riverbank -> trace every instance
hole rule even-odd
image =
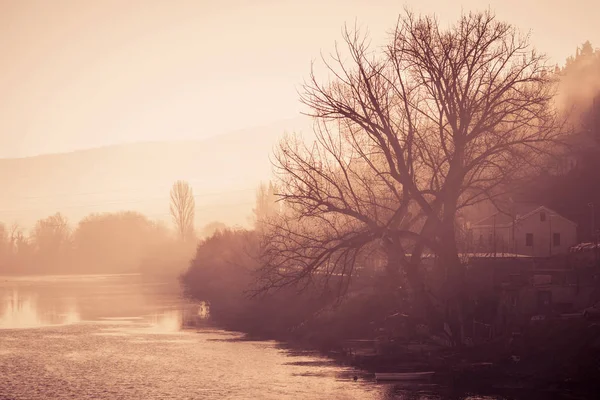
[[[373,334],[361,336],[349,333],[365,331],[358,326],[353,329],[345,328],[351,324],[358,324],[370,318],[362,318],[356,321],[342,312],[336,314],[336,319],[326,324],[322,321],[318,324],[297,323],[288,325],[280,320],[277,310],[287,309],[282,301],[271,301],[278,306],[273,311],[234,313],[238,317],[243,314],[244,318],[215,319],[215,323],[224,329],[243,333],[245,341],[277,340],[286,349],[298,352],[316,352],[329,358],[337,364],[358,369],[360,379],[374,380],[376,373],[389,372],[435,372],[431,383],[444,387],[455,387],[459,392],[506,396],[510,398],[527,399],[569,398],[562,395],[569,394],[570,398],[586,399],[595,398],[590,394],[600,392],[600,325],[582,318],[565,320],[558,319],[543,321],[533,324],[522,331],[521,335],[501,338],[489,342],[457,349],[441,345],[427,339],[388,341],[375,336],[376,329],[372,329]]]
[[[478,390],[483,388],[532,390],[573,387],[584,389],[597,386],[600,376],[598,361],[600,357],[600,334],[594,324],[584,319],[552,319],[532,322],[521,330],[521,335],[500,337],[493,341],[465,346],[459,350],[451,348],[443,338],[434,336],[435,330],[423,325],[423,321],[408,316],[415,315],[403,290],[386,290],[385,276],[356,280],[343,296],[329,288],[312,285],[302,288],[287,286],[256,296],[249,296],[248,290],[255,282],[256,260],[248,256],[247,248],[256,240],[255,232],[231,232],[219,234],[199,244],[195,258],[181,278],[185,294],[193,299],[208,302],[211,321],[224,329],[245,333],[247,340],[276,340],[293,349],[317,351],[341,364],[358,368],[368,375],[384,372],[415,372],[432,371],[442,385],[450,385]]]
[[[380,352],[348,347],[359,340],[333,343],[329,340],[320,340],[317,336],[307,337],[287,331],[267,335],[256,332],[246,332],[242,340],[252,341],[263,340],[278,340],[286,350],[301,352],[316,352],[329,358],[337,364],[358,369],[363,372],[357,374],[361,379],[374,380],[376,373],[389,372],[435,372],[430,383],[445,387],[452,387],[461,392],[485,395],[500,395],[514,398],[533,399],[565,398],[588,399],[600,392],[600,324],[582,319],[550,320],[532,326],[520,335],[458,350],[429,343],[399,343],[388,346],[388,351]]]

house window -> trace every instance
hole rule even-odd
[[[546,221],[546,213],[544,212],[540,212],[540,221],[542,222]]]
[[[533,246],[533,233],[526,233],[526,238],[525,243],[526,241],[525,245],[530,247]]]
[[[560,233],[553,233],[553,246],[560,246]]]

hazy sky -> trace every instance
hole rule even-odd
[[[489,6],[502,18],[525,30],[531,29],[533,44],[561,64],[585,39],[600,47],[600,30],[597,24],[600,1],[511,0],[489,1],[460,0],[456,1],[432,0],[409,1],[375,0],[237,0],[204,1],[164,0],[1,0],[0,8],[0,157],[15,157],[123,142],[177,138],[198,138],[296,116],[300,109],[295,88],[309,72],[311,59],[318,57],[321,50],[328,52],[340,35],[340,29],[345,21],[353,22],[356,17],[361,25],[368,26],[376,42],[385,36],[405,4],[420,12],[435,12],[443,23],[452,21],[464,10],[480,10]]]

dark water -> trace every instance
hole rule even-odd
[[[364,399],[448,399],[433,387],[418,387],[402,388],[392,385],[381,385],[362,377],[356,382],[351,379],[357,372],[335,365],[323,357],[307,354],[293,354],[274,342],[252,342],[235,340],[240,335],[215,329],[181,329],[183,319],[204,314],[203,308],[189,304],[180,299],[177,284],[152,283],[136,275],[112,276],[3,277],[0,281],[0,399]],[[463,397],[473,400],[485,397]]]

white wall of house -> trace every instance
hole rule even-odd
[[[571,221],[547,209],[543,208],[518,221],[515,227],[515,252],[521,254],[542,257],[561,254],[566,254],[571,246],[577,244],[576,225]]]
[[[577,244],[576,229],[576,224],[545,207],[541,208],[519,219],[513,229],[512,224],[492,226],[487,225],[481,226],[472,226],[474,251],[505,253],[513,253],[538,257],[544,257],[561,254],[566,254],[571,246]]]

